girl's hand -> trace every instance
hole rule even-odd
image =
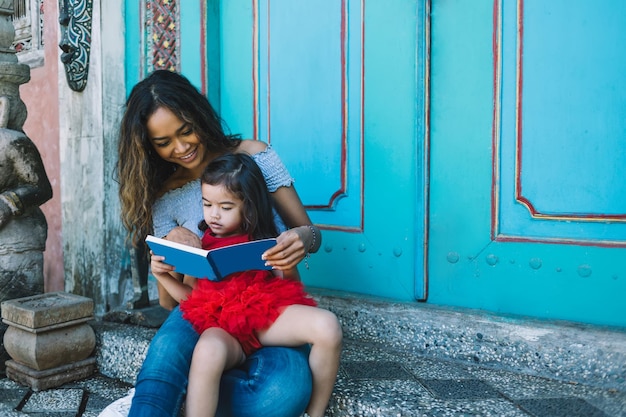
[[[198,236],[194,234],[194,233],[183,227],[178,226],[171,230],[165,238],[167,240],[198,248],[201,248],[201,242]],[[151,257],[151,269],[156,278],[156,274],[171,274],[172,272],[176,272],[173,266],[169,265],[163,256],[155,256],[152,251],[150,251]],[[178,278],[182,279],[182,275]]]
[[[175,273],[174,267],[163,262],[166,259],[162,256],[156,256],[151,252],[151,263],[152,273],[158,281],[159,297],[161,306],[171,310],[176,304],[187,298],[195,285],[195,279],[190,276],[188,280],[181,274]]]
[[[306,256],[311,245],[312,237],[312,232],[310,226],[302,226],[290,229],[280,234],[277,238],[277,243],[274,247],[267,250],[263,255],[262,259],[266,260],[267,264],[278,270],[287,270],[294,269],[301,260]]]
[[[171,311],[182,299],[186,298],[187,294],[191,291],[192,285],[183,282],[184,278],[182,274],[176,273],[174,267],[168,264],[163,256],[155,256],[151,250],[151,261],[150,265],[152,273],[157,280],[157,286],[159,294],[159,302],[161,306]],[[183,227],[174,227],[165,238],[168,240],[200,248],[201,244],[200,239],[194,233]]]
[[[152,273],[156,278],[161,274],[169,274],[174,271],[174,267],[164,262],[165,258],[166,257],[155,255],[150,250],[151,257],[151,261],[150,265]]]

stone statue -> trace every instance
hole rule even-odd
[[[27,115],[26,107],[19,95],[19,85],[30,81],[30,68],[26,65],[18,63],[15,51],[10,48],[15,35],[11,20],[13,1],[1,0],[0,5],[0,301],[37,294],[44,292],[43,265],[43,253],[47,236],[47,222],[39,206],[52,197],[52,188],[45,171],[41,157],[35,145],[24,133],[22,129]]]

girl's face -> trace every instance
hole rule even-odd
[[[147,122],[146,126],[150,140],[157,154],[163,159],[190,170],[201,169],[205,153],[205,148],[193,130],[192,126],[182,120],[175,115],[168,109],[160,107],[151,115]]]
[[[242,226],[243,218],[242,214],[243,208],[243,201],[234,195],[224,187],[220,185],[212,185],[203,183],[201,187],[202,191],[203,209],[204,219],[214,234],[218,237],[227,237],[244,233]]]

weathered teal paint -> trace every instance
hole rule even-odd
[[[125,48],[126,52],[125,57],[125,80],[128,91],[141,79],[140,75],[141,69],[141,61],[143,58],[143,53],[141,49],[142,40],[141,39],[142,34],[140,30],[141,8],[137,1],[126,1],[124,13],[126,30],[125,37]]]
[[[180,43],[179,47],[180,59],[180,71],[186,75],[193,83],[206,92],[206,79],[207,75],[206,70],[207,46],[205,32],[206,28],[205,24],[206,20],[206,5],[201,1],[191,1],[179,0],[178,4],[180,8]]]
[[[358,1],[339,1],[326,4],[311,2],[305,4],[260,2],[257,29],[259,44],[257,81],[258,87],[256,136],[279,149],[286,165],[297,170],[298,177],[307,183],[299,189],[300,197],[314,218],[314,222],[321,226],[359,233],[363,230],[363,171],[364,148],[363,109],[363,45],[361,9]]]
[[[254,118],[255,86],[253,81],[254,59],[253,51],[255,15],[252,1],[220,2],[221,12],[221,39],[222,51],[221,98],[222,116],[233,132],[241,133],[244,138],[254,138],[255,123]]]

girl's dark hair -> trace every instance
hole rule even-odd
[[[223,186],[234,195],[243,201],[243,228],[251,240],[254,240],[278,236],[278,231],[274,222],[272,207],[272,200],[262,173],[259,167],[250,156],[240,153],[228,153],[211,161],[205,169],[201,177],[201,184],[218,185]],[[206,230],[207,226],[203,220],[199,226],[202,231]]]
[[[166,70],[156,70],[134,86],[128,98],[124,115],[121,122],[118,149],[117,178],[120,184],[119,193],[121,204],[122,221],[135,245],[152,231],[152,207],[165,181],[177,168],[176,164],[162,160],[155,151],[148,135],[147,124],[149,118],[160,108],[166,108],[183,121],[189,124],[209,153],[218,154],[234,150],[239,145],[239,136],[225,133],[222,121],[205,96],[182,75]]]

